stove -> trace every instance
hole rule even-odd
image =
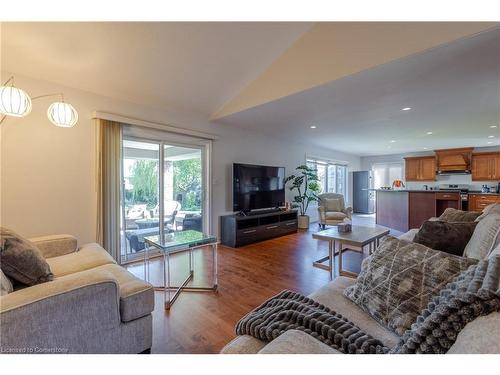
[[[462,208],[463,210],[466,206],[466,202],[468,201],[468,194],[470,189],[470,185],[464,184],[440,184],[438,187],[439,190],[455,191],[460,192],[460,198],[462,202]]]

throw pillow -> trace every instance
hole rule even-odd
[[[472,222],[476,220],[481,214],[480,212],[470,211],[464,211],[452,208],[447,208],[439,218],[438,217],[439,221],[450,222]]]
[[[2,296],[12,292],[13,290],[13,286],[10,280],[6,277],[4,273],[0,270],[0,296]]]
[[[493,203],[484,208],[481,214],[478,218],[475,219],[475,221],[479,221],[481,220],[490,214],[500,214],[500,203]]]
[[[324,198],[323,201],[324,206],[327,212],[328,211],[339,212],[343,209],[342,200],[341,198],[334,198],[330,199]]]
[[[452,223],[441,221],[425,221],[413,239],[413,242],[418,243],[436,250],[443,251],[458,256],[462,256],[465,248],[472,236],[475,228],[478,223],[474,222],[456,222]]]
[[[496,246],[500,240],[499,236],[500,232],[500,214],[490,213],[479,221],[471,238],[465,249],[464,254],[467,257],[480,260],[485,259],[488,255]]]
[[[417,317],[433,296],[438,294],[440,290],[458,274],[477,261],[463,257],[459,257],[439,251],[431,249],[420,244],[403,241],[387,235],[374,253],[363,261],[361,271],[355,284],[344,290],[344,295],[380,323],[399,335],[403,334],[415,321]]]
[[[7,277],[29,286],[48,281],[53,280],[53,275],[50,269],[49,265],[43,257],[41,251],[30,241],[5,228],[0,228],[0,267]]]

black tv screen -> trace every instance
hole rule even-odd
[[[279,207],[285,200],[285,189],[284,185],[285,171],[285,167],[261,166],[257,165],[239,164],[234,163],[233,166],[233,211],[239,211]]]

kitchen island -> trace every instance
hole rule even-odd
[[[376,189],[376,223],[402,232],[405,232],[413,228],[419,228],[424,222],[432,217],[440,216],[446,208],[453,207],[451,208],[462,209],[462,204],[459,192],[452,190],[394,190]]]

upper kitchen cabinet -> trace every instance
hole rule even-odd
[[[471,168],[472,152],[473,148],[454,148],[456,149],[435,150],[436,157],[437,163],[437,174],[458,173],[469,173]]]
[[[406,181],[434,181],[436,178],[436,158],[433,156],[425,156],[423,157],[409,157],[405,158],[405,177]]]
[[[475,181],[500,180],[500,152],[488,152],[486,153],[474,153],[472,156],[472,180]]]
[[[436,180],[436,158],[434,157],[424,157],[426,158],[421,158],[420,165],[421,170],[420,179],[423,180]]]

